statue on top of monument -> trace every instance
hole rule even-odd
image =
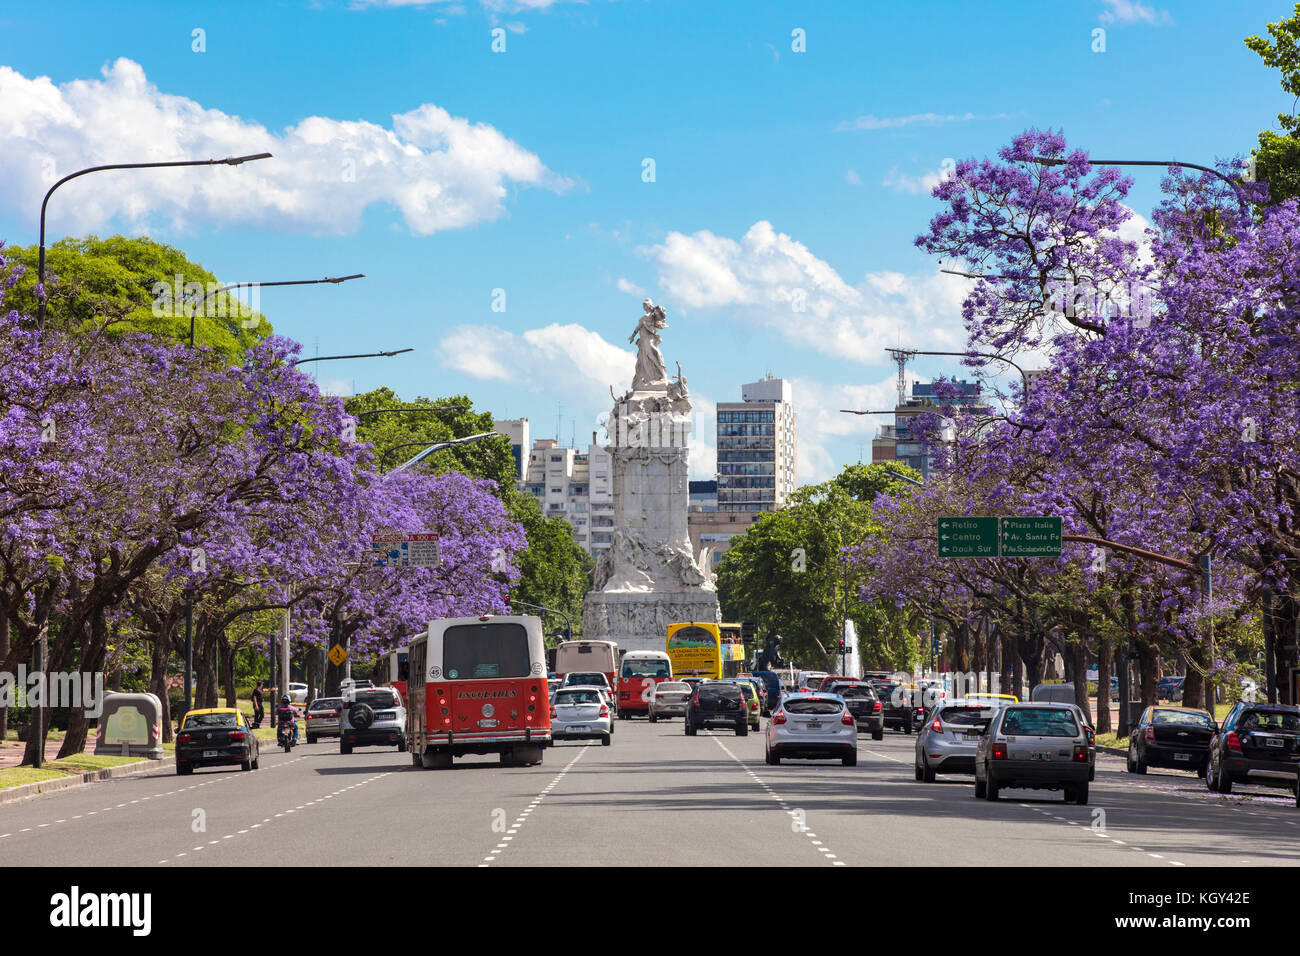
[[[675,411],[684,412],[689,412],[692,408],[686,379],[681,370],[680,362],[677,362],[677,378],[668,384],[667,398],[673,406]]]
[[[667,376],[665,363],[659,347],[661,343],[659,331],[667,327],[665,310],[647,298],[643,302],[643,314],[640,318],[637,328],[629,338],[629,344],[639,337],[637,361],[632,385],[634,390],[647,386],[667,384]]]

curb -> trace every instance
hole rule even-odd
[[[143,760],[112,767],[72,774],[66,776],[0,790],[0,804],[31,798],[47,793],[58,791],[120,777],[137,774],[170,766],[174,767],[175,761],[174,755],[158,760]]]

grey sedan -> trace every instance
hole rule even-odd
[[[307,709],[305,722],[306,726],[306,738],[308,743],[314,743],[318,738],[327,736],[338,737],[340,733],[340,713],[344,702],[342,698],[316,698]]]
[[[672,717],[684,717],[691,692],[691,686],[683,682],[665,681],[656,685],[655,692],[648,703],[648,716],[651,723]]]

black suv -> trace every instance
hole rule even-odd
[[[871,733],[873,740],[883,740],[884,716],[883,705],[875,690],[865,682],[853,681],[831,683],[827,692],[843,697],[846,707],[853,716],[859,732],[866,731]]]
[[[686,735],[695,735],[698,729],[714,726],[724,726],[734,728],[736,736],[748,735],[748,709],[741,688],[735,684],[718,682],[706,682],[696,687],[688,703],[684,721]]]
[[[1297,769],[1300,764],[1300,706],[1248,702],[1235,704],[1225,718],[1218,734],[1211,740],[1206,781],[1211,792],[1232,793],[1232,785],[1248,783],[1294,789],[1297,784]]]
[[[901,684],[891,681],[874,681],[870,683],[882,705],[883,711],[883,727],[898,729],[907,734],[912,734],[914,718],[911,696]]]

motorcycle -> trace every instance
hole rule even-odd
[[[294,725],[282,722],[277,729],[277,741],[278,745],[282,746],[286,753],[290,753],[293,745],[294,729]]]

